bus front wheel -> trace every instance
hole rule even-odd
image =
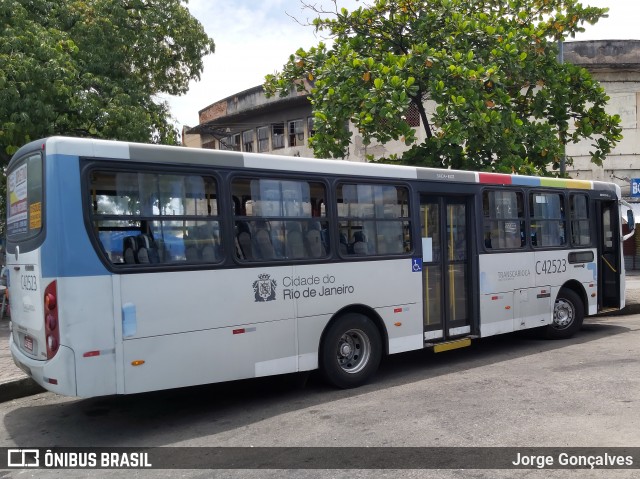
[[[584,305],[579,295],[572,290],[562,288],[559,293],[554,305],[553,317],[553,321],[550,325],[546,326],[545,333],[547,338],[552,339],[563,339],[571,337],[581,328],[584,318]]]
[[[320,370],[325,380],[330,384],[339,388],[351,388],[360,386],[370,379],[376,371],[380,363],[382,352],[382,343],[380,334],[377,328],[369,318],[361,314],[350,313],[337,320],[327,331],[321,346],[320,357]]]

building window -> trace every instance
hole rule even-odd
[[[524,246],[525,242],[524,200],[522,192],[495,190],[483,191],[483,210],[484,242],[486,249],[505,249],[520,248]]]
[[[531,216],[530,222],[531,230],[531,239],[533,247],[546,247],[561,246],[566,244],[565,225],[565,216],[564,197],[559,193],[538,192],[530,194],[530,208],[529,212]]]
[[[269,152],[269,127],[265,126],[257,128],[258,146],[258,152]]]
[[[289,147],[300,146],[304,146],[304,124],[303,120],[294,120],[288,122],[289,140]]]
[[[405,119],[408,125],[412,127],[420,127],[420,114],[416,105],[411,103],[408,108],[405,114]]]
[[[223,150],[236,151],[240,151],[240,134],[235,134],[224,138],[220,140],[220,149]]]
[[[272,149],[277,149],[284,148],[285,137],[284,134],[285,134],[284,123],[276,123],[272,125]]]
[[[247,130],[249,131],[244,131],[242,134],[242,150],[246,152],[253,152],[254,150],[254,131],[252,130]]]
[[[315,135],[314,118],[312,117],[308,117],[307,120],[307,125],[308,137],[311,137]]]

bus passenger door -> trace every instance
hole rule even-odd
[[[466,197],[428,196],[422,195],[420,209],[423,258],[424,336],[426,341],[435,341],[470,334],[470,319],[469,284],[470,274],[469,249],[472,230],[469,219],[469,201]]]
[[[598,228],[598,310],[616,309],[620,307],[620,278],[621,266],[619,258],[621,258],[621,247],[618,205],[617,201],[596,201]]]

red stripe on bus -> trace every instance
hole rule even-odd
[[[480,172],[479,175],[479,183],[504,184],[512,184],[512,180],[511,175],[496,173],[484,173]]]

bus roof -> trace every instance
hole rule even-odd
[[[168,164],[181,164],[289,171],[305,173],[352,175],[367,177],[428,180],[447,182],[558,188],[566,188],[590,190],[603,190],[614,192],[620,197],[619,186],[613,183],[594,181],[495,173],[369,163],[330,159],[305,158],[266,154],[204,149],[174,146],[136,143],[96,139],[61,137],[50,137],[29,143],[18,150],[10,162],[9,166],[26,152],[43,149],[47,155],[65,155],[116,160],[134,160],[140,162]]]

